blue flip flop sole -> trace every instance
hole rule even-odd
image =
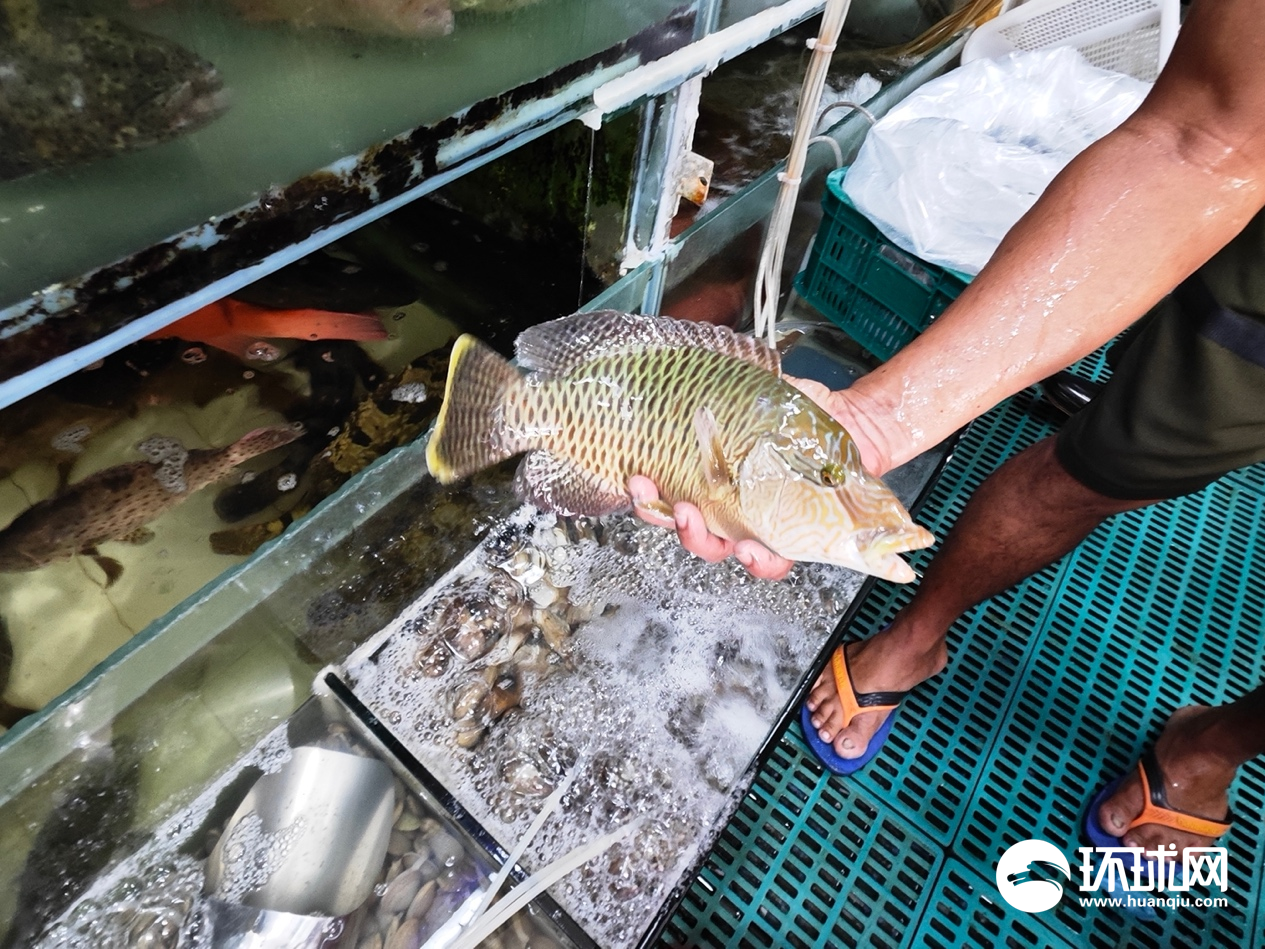
[[[1101,789],[1091,801],[1085,815],[1084,827],[1087,837],[1098,848],[1119,848],[1125,846],[1120,837],[1113,835],[1102,826],[1098,817],[1098,812],[1103,803],[1114,794],[1124,781],[1126,776],[1121,775]],[[1120,907],[1122,912],[1143,920],[1153,920],[1158,918],[1157,912],[1149,906],[1130,906],[1126,903]],[[1124,891],[1117,891],[1109,885],[1105,894],[1123,900],[1130,894]],[[1134,864],[1129,864],[1128,868],[1131,872]]]
[[[1121,775],[1100,790],[1090,804],[1085,816],[1085,830],[1088,837],[1093,844],[1098,847],[1124,847],[1120,837],[1114,836],[1103,828],[1098,818],[1098,812],[1102,804],[1113,795],[1123,782],[1125,777]]]
[[[858,758],[850,759],[839,756],[830,744],[821,739],[816,728],[811,724],[811,714],[806,704],[801,707],[800,723],[807,743],[815,755],[828,770],[837,775],[844,776],[855,773],[875,758],[881,750],[891,731],[898,709],[892,710],[880,728],[871,739],[864,754]]]

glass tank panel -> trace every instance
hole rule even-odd
[[[676,223],[688,226],[674,242],[675,252],[667,255],[665,287],[660,313],[745,328],[751,320],[754,274],[759,260],[766,222],[781,186],[776,174],[784,167],[790,129],[788,125],[783,145],[778,148],[779,129],[768,126],[775,114],[764,109],[762,87],[753,77],[796,69],[795,33],[805,31],[801,27],[723,66],[720,87],[709,91],[705,84],[696,149],[712,147],[729,161],[722,172],[719,161],[716,177],[722,178],[721,189],[741,188],[732,198],[694,210],[684,205]],[[809,147],[786,251],[780,287],[785,299],[793,277],[803,266],[821,215],[820,204],[827,172],[853,159],[869,127],[869,121],[858,111],[824,116],[824,122],[839,151],[819,140]],[[956,62],[956,44],[928,57],[919,67],[896,79],[892,59],[859,51],[842,56],[839,75],[858,89],[870,91],[861,104],[877,119],[915,88]],[[733,136],[732,122],[727,129],[724,115],[743,115],[757,127],[740,135],[741,141],[762,143],[757,160],[725,146]],[[871,81],[863,87],[856,84],[859,66]],[[720,107],[726,96],[737,100]],[[785,82],[770,88],[787,89]]]
[[[435,416],[444,388],[449,342],[462,332],[473,333],[508,356],[521,329],[571,312],[614,278],[614,242],[624,215],[637,124],[630,114],[594,132],[574,122],[318,252],[242,290],[224,304],[233,325],[216,325],[204,314],[175,322],[157,339],[134,344],[0,412],[0,725],[41,708],[154,620],[280,533],[372,460],[421,434]],[[302,434],[253,458],[228,459],[232,445],[252,430],[302,424]],[[186,491],[153,491],[165,465],[184,473]],[[225,456],[206,482],[190,474],[200,452]],[[145,455],[164,446],[189,455],[157,459]]]
[[[421,443],[414,441],[365,470],[284,534],[130,639],[67,693],[0,739],[0,934],[10,931],[19,911],[19,893],[39,890],[60,901],[23,904],[50,918],[86,891],[103,870],[140,846],[145,834],[190,803],[304,701],[317,668],[341,660],[438,579],[515,505],[506,468],[452,489],[439,489],[424,473]],[[752,229],[759,230],[773,199],[767,177],[679,239],[673,279],[678,286]],[[635,310],[663,268],[655,262],[630,274],[594,302]],[[942,69],[953,53],[947,51],[889,87],[872,107],[879,111]],[[846,155],[860,134],[853,120],[838,133]],[[445,260],[415,246],[417,238],[404,244],[434,267]],[[49,860],[28,862],[32,852],[48,853]],[[512,340],[510,323],[492,325]],[[817,174],[834,160],[814,159]],[[459,312],[436,306],[440,316]],[[61,850],[49,843],[56,832]]]
[[[469,106],[577,64],[580,74],[659,54],[689,39],[692,19],[672,18],[677,0],[646,0],[617,4],[586,0],[415,0],[362,4],[341,0],[173,0],[127,3],[122,0],[78,0],[67,5],[7,3],[0,57],[9,63],[4,114],[0,121],[0,306],[100,266],[265,196],[272,190],[412,128],[433,124]],[[606,60],[584,61],[633,37],[639,40]]]

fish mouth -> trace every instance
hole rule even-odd
[[[934,543],[934,534],[915,524],[904,530],[875,529],[861,533],[856,539],[858,552],[872,574],[896,582],[907,583],[917,579],[917,575],[911,566],[898,555],[902,553],[927,547]]]
[[[871,557],[880,558],[927,547],[934,543],[935,539],[931,532],[914,523],[907,528],[894,530],[889,528],[875,528],[857,533],[856,539],[857,547],[867,558]]]
[[[168,127],[171,133],[178,134],[198,129],[210,123],[225,113],[229,108],[230,100],[218,71],[212,67],[208,67],[181,83],[166,96],[165,110],[173,116]]]

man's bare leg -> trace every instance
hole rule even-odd
[[[1112,499],[1089,489],[1069,475],[1054,455],[1054,438],[1048,438],[1007,461],[976,491],[929,567],[911,603],[900,612],[887,629],[848,649],[848,658],[855,689],[859,692],[907,690],[944,669],[947,661],[945,638],[950,625],[967,609],[1014,584],[1068,553],[1108,516],[1156,502]],[[813,687],[808,703],[814,725],[842,758],[859,758],[888,712],[859,713],[847,728],[842,728],[842,713],[829,666]]]
[[[1173,807],[1215,821],[1223,821],[1228,810],[1228,789],[1239,767],[1252,758],[1265,753],[1265,687],[1260,687],[1230,704],[1216,707],[1190,706],[1175,711],[1155,744],[1156,757],[1165,780],[1168,803]],[[1144,824],[1126,833],[1125,828],[1143,810],[1142,786],[1135,766],[1115,793],[1100,806],[1098,818],[1102,828],[1123,838],[1123,845],[1153,850],[1162,845],[1175,844],[1179,853],[1189,846],[1209,846],[1210,839],[1155,824]]]

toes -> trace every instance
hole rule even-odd
[[[838,734],[834,741],[833,746],[837,754],[841,757],[847,759],[857,758],[864,754],[868,745],[868,740],[856,734],[855,728],[851,726]]]
[[[1117,798],[1113,797],[1104,802],[1100,807],[1098,816],[1100,824],[1103,828],[1118,836],[1123,833],[1130,820],[1124,816],[1123,809],[1115,804]]]
[[[806,703],[810,713],[809,719],[822,741],[830,742],[842,726],[842,712],[834,686],[833,679],[826,671],[820,676],[813,688]]]
[[[814,685],[806,703],[811,712],[816,712],[821,705],[829,701],[835,694],[833,681],[827,681],[827,673],[823,672]]]
[[[1119,788],[1099,806],[1098,819],[1102,827],[1116,836],[1122,835],[1131,821],[1141,812],[1142,808],[1140,783],[1134,773],[1122,782]]]
[[[830,742],[841,729],[842,725],[842,712],[837,703],[832,704],[824,703],[809,717],[813,724],[819,731],[819,734],[823,741]]]

